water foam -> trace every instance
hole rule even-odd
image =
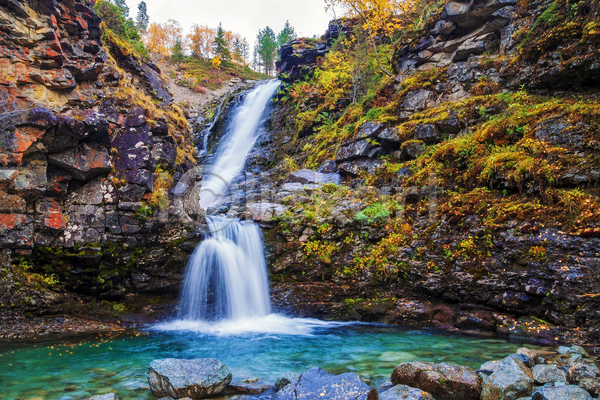
[[[356,325],[356,322],[334,322],[326,321],[310,318],[292,318],[277,314],[270,314],[262,317],[231,319],[227,319],[213,322],[179,319],[154,325],[151,329],[157,331],[184,332],[194,332],[208,335],[219,336],[241,336],[249,334],[274,335],[313,336],[317,331],[351,325]],[[266,337],[273,338],[271,335]]]

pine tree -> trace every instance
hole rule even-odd
[[[225,39],[225,33],[220,22],[217,32],[213,45],[214,51],[216,55],[220,56],[221,60],[226,61],[231,60],[231,54],[226,40]]]
[[[115,0],[114,3],[119,7],[123,9],[125,13],[125,17],[128,17],[129,15],[129,8],[126,3],[125,0]]]
[[[138,13],[136,17],[137,25],[140,30],[145,32],[147,28],[149,21],[149,17],[147,11],[147,6],[145,2],[146,1],[141,1],[138,6]]]
[[[183,50],[183,46],[181,40],[178,38],[175,43],[172,49],[171,61],[177,63],[182,61],[184,57]]]
[[[257,38],[256,51],[260,59],[260,63],[264,68],[264,74],[270,75],[274,70],[274,65],[278,48],[277,38],[274,32],[270,27],[267,27],[263,30],[259,31]]]
[[[287,20],[282,31],[281,31],[277,37],[277,41],[280,46],[293,40],[297,37],[297,35],[294,28],[290,25],[289,20]]]

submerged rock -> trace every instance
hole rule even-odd
[[[481,380],[472,368],[444,363],[439,364],[427,362],[410,362],[398,365],[394,370],[392,374],[392,383],[395,385],[402,384],[421,389],[429,393],[437,400],[478,400],[481,392]]]
[[[347,373],[339,375],[334,375],[320,368],[316,367],[308,370],[303,373],[292,382],[284,387],[275,397],[276,400],[324,399],[333,400],[378,400],[377,390],[371,388],[366,384],[355,373]]]
[[[118,397],[113,393],[107,393],[109,394],[97,395],[93,396],[87,399],[88,400],[118,400]]]
[[[147,372],[147,377],[152,394],[158,397],[170,396],[179,399],[185,397],[198,398],[202,398],[223,393],[232,380],[232,375],[229,369],[217,359],[211,358],[186,360],[174,359],[167,359],[155,360],[151,362]]]

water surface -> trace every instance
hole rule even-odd
[[[516,351],[522,345],[498,338],[443,334],[429,330],[410,330],[386,325],[330,323],[307,319],[293,319],[270,315],[262,321],[215,324],[187,323],[180,321],[162,325],[148,331],[35,341],[24,343],[0,342],[0,392],[3,399],[84,399],[92,395],[114,392],[122,399],[154,399],[148,389],[145,375],[147,366],[154,358],[191,358],[214,357],[220,359],[231,369],[235,380],[259,377],[259,383],[273,383],[279,376],[287,371],[301,372],[314,366],[319,366],[333,373],[356,372],[370,385],[377,386],[389,379],[393,368],[401,362],[416,361],[449,362],[477,368],[484,361],[501,358]]]

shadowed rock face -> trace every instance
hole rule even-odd
[[[165,109],[173,99],[156,66],[125,54],[111,43],[103,43],[99,19],[87,1],[25,0],[7,0],[0,3],[0,248],[15,260],[22,257],[38,265],[64,265],[58,271],[51,271],[69,290],[116,301],[131,292],[176,295],[186,256],[168,243],[188,237],[177,215],[168,211],[173,199],[169,192],[173,185],[195,162],[187,156],[178,158],[177,145],[191,146],[190,128],[177,126],[166,112],[160,117],[147,105],[143,110],[136,99],[142,95],[154,97]],[[152,208],[148,200],[162,201],[162,206]],[[33,312],[42,312],[42,308],[32,307]]]

